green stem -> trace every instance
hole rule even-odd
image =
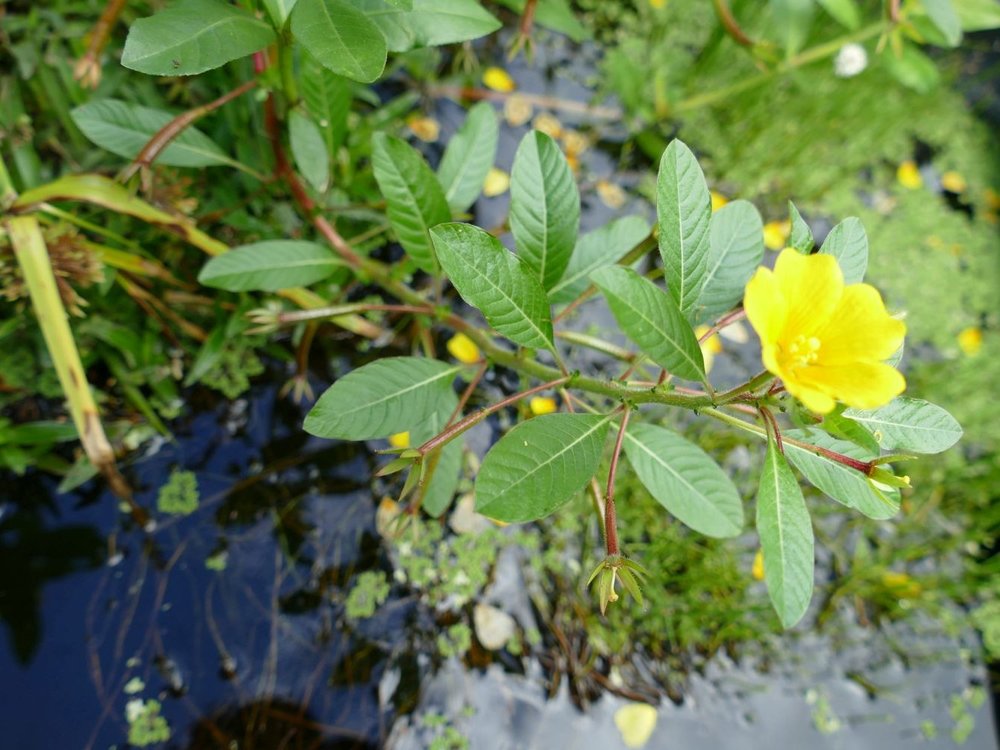
[[[294,70],[292,48],[289,37],[287,32],[282,35],[282,40],[278,47],[279,63],[280,67],[281,83],[285,96],[288,107],[292,107],[299,101],[299,95]]]
[[[724,405],[737,400],[744,395],[752,393],[775,379],[774,375],[767,371],[763,371],[746,382],[731,389],[716,395],[713,401],[714,405]]]
[[[6,210],[7,206],[16,200],[17,194],[1,153],[0,156],[0,209]]]

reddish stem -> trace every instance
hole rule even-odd
[[[619,554],[619,545],[617,531],[617,524],[614,494],[616,477],[618,464],[630,414],[629,406],[625,406],[620,426],[611,460],[605,497],[605,529],[606,551],[609,556]]]

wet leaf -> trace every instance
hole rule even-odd
[[[963,434],[962,427],[947,411],[940,407],[923,400],[905,397],[899,397],[882,407],[872,410],[847,409],[843,415],[863,425],[872,431],[881,447],[886,450],[901,450],[927,454],[943,452],[956,444]]]

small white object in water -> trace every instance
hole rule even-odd
[[[479,603],[474,607],[473,618],[477,638],[484,648],[493,651],[498,650],[506,645],[516,632],[516,624],[511,616],[493,606]]]
[[[835,73],[838,77],[847,78],[858,75],[866,69],[868,62],[868,58],[866,50],[860,44],[854,43],[843,45],[839,51],[834,61],[834,67]]]

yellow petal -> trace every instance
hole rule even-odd
[[[558,405],[555,399],[548,397],[536,396],[531,399],[529,403],[529,407],[532,414],[536,416],[553,413],[557,410]]]
[[[627,199],[625,191],[618,185],[602,179],[596,183],[596,190],[601,201],[610,208],[615,209],[621,208],[625,203]]]
[[[897,181],[904,187],[908,189],[917,189],[921,187],[923,182],[919,169],[915,162],[911,160],[901,162],[897,169]]]
[[[402,432],[391,435],[388,439],[389,444],[394,448],[408,448],[410,445],[410,432]]]
[[[438,139],[440,131],[440,126],[437,120],[426,116],[413,115],[407,119],[407,126],[416,137],[425,142],[433,142]]]
[[[785,220],[783,221],[772,221],[765,224],[763,229],[765,246],[769,249],[774,250],[780,250],[784,248],[791,231],[790,221]]]
[[[487,197],[493,197],[498,196],[504,193],[509,189],[510,183],[510,175],[506,172],[495,167],[491,167],[484,181],[483,188],[483,194]]]
[[[941,177],[941,184],[944,189],[950,192],[958,194],[964,192],[967,187],[967,183],[964,177],[956,171],[951,170],[944,173]]]
[[[787,390],[797,399],[811,411],[818,414],[826,414],[832,411],[836,405],[836,401],[833,397],[821,390],[804,384],[793,376],[789,377],[783,377],[783,381]]]
[[[786,248],[779,255],[774,267],[774,276],[787,304],[787,318],[782,336],[789,341],[799,335],[810,336],[827,322],[839,303],[844,290],[843,275],[836,259],[831,255],[821,254],[805,255],[792,248]]]
[[[711,207],[713,212],[717,211],[729,202],[727,198],[719,192],[714,190],[710,191],[711,201]]]
[[[657,721],[657,712],[654,707],[644,703],[632,703],[621,707],[614,713],[614,721],[626,746],[633,749],[644,747],[649,740],[655,728]]]
[[[666,6],[667,0],[649,0],[650,6],[655,9],[662,9]]]
[[[589,146],[589,141],[586,136],[578,131],[570,129],[564,129],[561,134],[561,139],[565,151],[567,155],[578,155],[586,151]]]
[[[982,331],[977,327],[968,327],[959,333],[957,338],[958,344],[962,351],[967,355],[972,356],[978,353],[982,346]]]
[[[795,374],[796,385],[821,392],[851,407],[862,409],[872,409],[885,405],[905,390],[905,379],[896,369],[884,363],[864,362],[857,362],[849,365],[831,366],[813,366],[799,368]],[[792,390],[791,383],[786,381],[786,386],[793,395],[800,396]],[[813,408],[803,397],[802,400],[809,408]]]
[[[481,357],[480,351],[474,342],[462,333],[456,333],[446,344],[447,349],[451,355],[464,364],[471,364],[480,361]]]
[[[903,343],[906,330],[905,324],[889,315],[879,292],[871,285],[860,283],[847,286],[837,307],[833,312],[828,323],[815,333],[822,343],[818,355],[818,362],[823,365],[846,365],[855,361],[880,361],[891,357]]]
[[[762,550],[758,549],[754,557],[751,571],[753,579],[759,581],[764,579],[764,567]]]
[[[556,117],[549,113],[542,113],[536,116],[532,124],[534,129],[547,134],[553,138],[558,139],[562,132],[562,124]]]
[[[514,91],[516,88],[516,84],[508,73],[504,69],[497,67],[489,67],[484,71],[483,78],[483,84],[488,88],[498,92],[507,93]]]
[[[515,94],[507,98],[504,104],[504,117],[508,124],[514,127],[518,127],[528,122],[531,118],[533,114],[533,108],[529,100],[521,95]]]
[[[763,345],[773,344],[777,341],[785,326],[788,312],[787,303],[772,271],[763,267],[758,269],[746,286],[744,298],[744,306],[748,319],[760,338]]]

